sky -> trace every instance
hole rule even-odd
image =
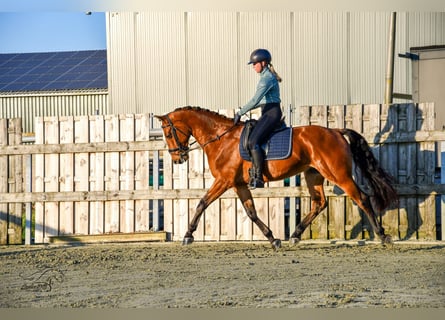
[[[89,50],[106,49],[106,25],[104,12],[92,12],[90,16],[83,12],[77,12],[73,11],[69,12],[40,12],[0,12],[0,53],[18,53],[41,52],[68,51]]]

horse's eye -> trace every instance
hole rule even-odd
[[[168,139],[172,138],[172,134],[170,133],[168,133],[168,135],[167,133],[165,137]]]

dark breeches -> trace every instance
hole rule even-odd
[[[254,149],[256,145],[260,145],[266,141],[269,137],[272,132],[277,128],[281,120],[282,116],[281,108],[279,104],[266,104],[262,106],[262,116],[258,120],[252,132],[249,137],[248,146],[250,150]]]

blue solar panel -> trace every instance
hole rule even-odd
[[[0,54],[0,92],[11,91],[29,91],[52,90],[87,89],[92,89],[107,88],[107,57],[106,50],[93,50],[89,51],[56,52],[44,53],[6,54]]]

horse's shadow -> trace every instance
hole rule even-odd
[[[437,170],[438,165],[435,161],[435,174],[431,175],[426,172],[419,173],[418,162],[431,163],[432,158],[436,157],[435,151],[423,150],[421,143],[409,143],[402,147],[404,150],[398,148],[396,152],[391,154],[398,159],[385,159],[385,162],[380,161],[381,166],[394,177],[394,183],[401,185],[424,184],[435,184],[440,176],[440,171]],[[377,144],[373,149],[374,154],[377,156],[382,154],[380,149],[386,140],[381,138],[400,131],[413,132],[423,130],[427,131],[432,128],[424,128],[422,112],[417,105],[409,104],[394,104],[389,106],[387,120],[381,131],[375,136],[373,142]],[[391,227],[398,230],[397,232],[393,229],[391,235],[395,238],[402,240],[419,239],[419,230],[424,222],[419,208],[426,197],[419,196],[415,197],[409,195],[405,196],[401,195],[399,201],[399,206],[388,212],[383,212],[380,216],[381,222],[385,214],[398,214],[398,219],[392,219],[404,224]],[[365,232],[368,232],[371,240],[375,239],[375,235],[365,214],[359,209],[361,220],[352,227],[350,238],[353,239],[366,238]],[[396,165],[387,165],[393,161],[397,161]],[[396,156],[401,152],[407,153],[402,156]],[[433,170],[425,168],[425,170]]]

